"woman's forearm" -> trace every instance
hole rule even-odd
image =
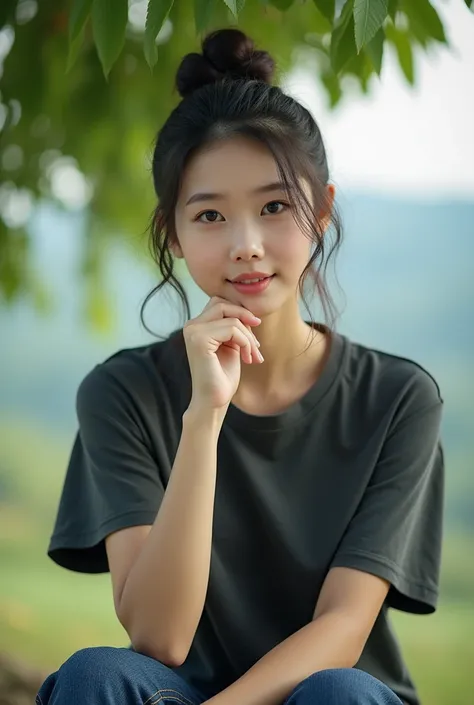
[[[203,610],[209,577],[217,463],[217,442],[223,419],[222,414],[215,412],[199,412],[189,409],[183,416],[182,434],[166,491],[156,519],[141,551],[128,576],[121,596],[118,614],[131,639],[134,648],[172,666],[178,665],[185,659],[195,634]]]
[[[296,686],[315,672],[331,668],[353,667],[359,658],[362,649],[360,629],[356,621],[344,615],[330,614],[322,615],[293,634],[267,653],[258,661],[241,677],[225,689],[205,702],[204,705],[281,705]],[[318,702],[314,705],[325,705]]]

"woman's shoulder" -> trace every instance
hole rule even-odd
[[[166,339],[152,342],[144,345],[119,349],[89,370],[80,382],[77,393],[77,404],[85,403],[88,407],[98,404],[102,405],[109,399],[123,399],[132,404],[149,400],[157,395],[163,395],[165,389],[169,390],[171,386],[178,386],[184,380],[183,365],[186,359],[182,341],[181,331],[174,331]]]
[[[360,394],[368,398],[375,395],[398,400],[402,400],[412,408],[420,411],[443,403],[440,387],[433,373],[418,361],[410,357],[351,340],[346,337],[346,351],[344,376],[350,380],[353,389],[359,390]]]

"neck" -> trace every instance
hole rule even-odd
[[[264,358],[264,363],[252,365],[242,365],[241,379],[236,399],[250,396],[260,398],[270,396],[277,390],[298,382],[307,375],[311,375],[323,360],[327,346],[327,336],[316,329],[309,326],[300,316],[298,309],[290,316],[278,312],[262,318],[262,323],[253,330],[260,343],[260,350]]]

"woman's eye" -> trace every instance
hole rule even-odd
[[[217,211],[213,210],[208,210],[204,212],[197,216],[196,220],[201,222],[208,223],[215,222],[217,221],[217,217],[220,215]],[[204,216],[206,216],[205,220],[203,220]],[[207,218],[208,216],[209,218],[208,220]]]
[[[287,209],[288,205],[285,203],[278,201],[273,201],[265,205],[264,210],[268,209],[269,214],[271,214],[271,215],[280,213]],[[279,210],[280,205],[282,208]]]

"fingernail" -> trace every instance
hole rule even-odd
[[[258,352],[258,356],[261,362],[265,361],[263,356],[258,349],[257,354]]]
[[[254,335],[255,342],[258,348],[259,346],[260,348],[260,343],[256,337]]]
[[[258,322],[261,323],[261,319],[253,315],[253,319]]]

